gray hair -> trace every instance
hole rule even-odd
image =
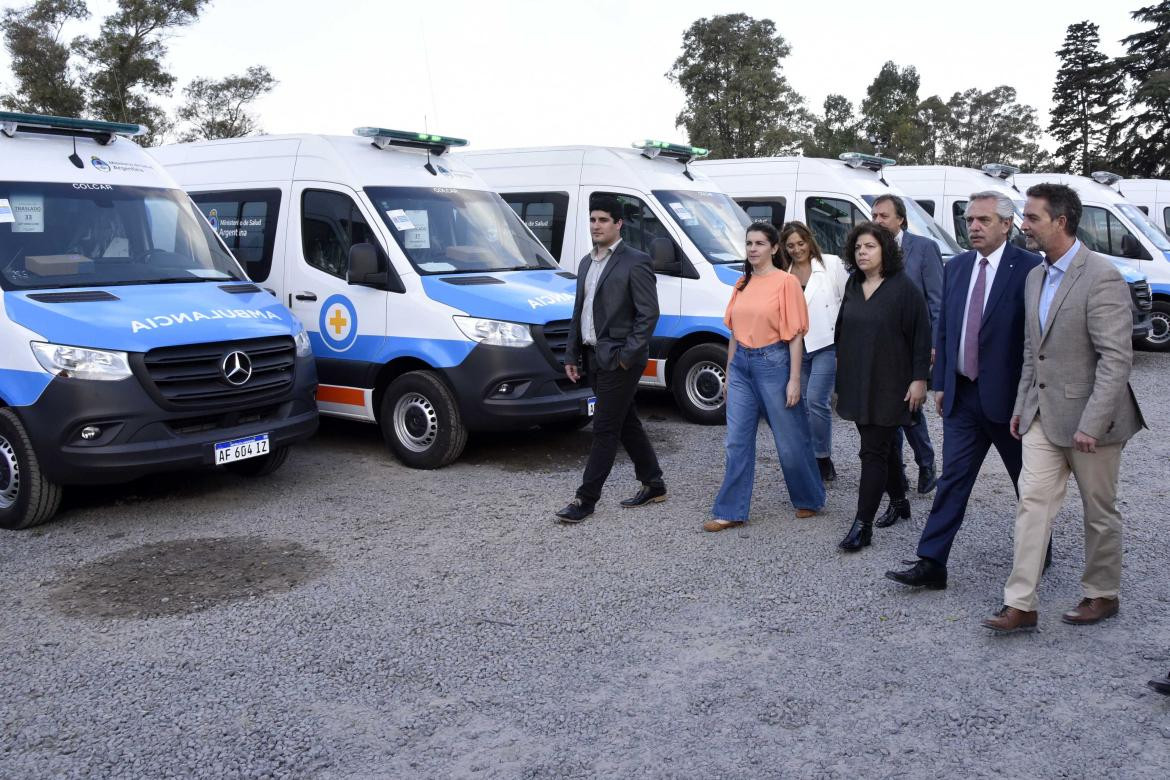
[[[970,194],[968,204],[965,210],[965,215],[969,214],[970,206],[974,201],[979,200],[991,199],[995,201],[995,213],[1002,220],[1011,221],[1015,214],[1015,205],[1011,199],[1002,193],[997,191],[981,191]]]

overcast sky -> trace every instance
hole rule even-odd
[[[264,131],[346,133],[363,124],[468,137],[475,148],[582,143],[624,146],[635,139],[687,140],[673,122],[683,104],[683,94],[663,77],[680,51],[683,31],[697,18],[735,11],[773,19],[793,50],[783,67],[789,81],[817,112],[828,93],[842,93],[857,105],[885,60],[916,67],[921,75],[920,97],[1009,84],[1047,120],[1059,49],[1068,25],[1086,19],[1099,23],[1104,52],[1121,54],[1119,39],[1142,28],[1129,19],[1129,12],[1153,0],[1072,0],[1016,4],[895,0],[888,2],[729,2],[684,0],[665,2],[518,0],[390,0],[216,0],[196,23],[169,40],[169,61],[180,86],[195,77],[219,78],[258,63],[268,67],[281,84],[255,107]],[[110,0],[89,0],[93,27],[115,4]],[[0,0],[0,9],[26,4]]]

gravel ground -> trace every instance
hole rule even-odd
[[[474,438],[462,462],[436,473],[405,470],[385,452],[374,427],[331,421],[274,476],[253,482],[215,473],[169,476],[127,486],[73,492],[60,519],[34,532],[3,533],[0,557],[5,604],[0,642],[0,778],[135,777],[870,777],[1170,777],[1170,701],[1146,689],[1145,680],[1170,669],[1170,583],[1167,579],[1167,400],[1162,396],[1170,355],[1138,354],[1133,382],[1151,425],[1124,452],[1121,498],[1127,526],[1122,614],[1095,628],[1064,626],[1058,613],[1076,602],[1083,550],[1075,488],[1056,524],[1056,561],[1042,583],[1041,630],[1033,635],[990,636],[977,622],[997,607],[1010,564],[1013,493],[999,460],[989,458],[952,557],[949,590],[905,593],[881,574],[912,554],[930,499],[915,497],[913,522],[878,531],[872,548],[852,557],[834,550],[851,517],[858,471],[855,432],[835,427],[838,473],[825,515],[798,522],[791,514],[768,438],[762,434],[754,520],[741,530],[705,535],[700,529],[722,474],[722,429],[687,425],[660,393],[639,398],[668,477],[668,502],[624,511],[616,503],[635,488],[630,463],[620,460],[597,515],[575,528],[556,525],[551,514],[572,495],[589,444],[589,432]],[[941,441],[940,420],[931,413],[932,435]]]

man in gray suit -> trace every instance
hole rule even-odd
[[[943,267],[940,252],[935,242],[927,237],[911,234],[906,229],[908,220],[905,204],[901,197],[888,193],[877,197],[872,206],[871,216],[874,222],[888,229],[895,235],[903,254],[904,271],[921,291],[926,301],[931,323],[932,345],[938,330],[938,319],[942,304],[943,286]],[[929,493],[937,484],[935,456],[924,414],[920,410],[911,415],[912,423],[901,428],[897,435],[898,450],[901,454],[903,437],[910,442],[919,470],[917,489],[920,494]],[[891,498],[886,511],[874,521],[877,527],[889,527],[901,519],[910,519],[910,506],[908,498],[897,501]],[[903,483],[907,482],[900,457],[899,465],[903,470]]]
[[[589,220],[594,249],[579,263],[576,296],[565,359],[565,373],[573,383],[587,377],[597,397],[592,444],[582,482],[573,500],[556,514],[563,523],[579,523],[592,513],[614,462],[619,443],[626,449],[642,487],[636,495],[620,502],[627,509],[665,500],[666,490],[657,457],[636,413],[634,395],[648,360],[649,341],[659,316],[656,279],[650,257],[621,240],[622,206],[615,196],[600,193],[591,199]]]
[[[1116,498],[1122,447],[1145,423],[1128,382],[1132,364],[1130,300],[1126,283],[1110,261],[1084,247],[1075,237],[1083,207],[1074,190],[1061,184],[1039,184],[1028,189],[1022,229],[1030,244],[1044,252],[1046,261],[1028,274],[1025,291],[1024,364],[1010,426],[1013,435],[1023,439],[1023,466],[1019,481],[1019,501],[1015,523],[1013,568],[1004,589],[1004,606],[982,625],[1002,633],[1037,627],[1037,588],[1054,517],[1062,506],[1070,471],[1075,477],[1082,496],[1085,543],[1085,566],[1082,578],[1083,599],[1062,616],[1064,622],[1076,625],[1092,624],[1117,614],[1122,563],[1121,520]]]

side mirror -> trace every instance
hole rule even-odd
[[[1122,236],[1121,245],[1121,252],[1122,256],[1128,259],[1143,260],[1150,260],[1151,256],[1132,234],[1127,233]]]
[[[358,243],[351,246],[349,252],[349,263],[347,275],[347,282],[351,284],[376,287],[385,286],[388,281],[388,272],[381,268],[376,248],[371,243]]]
[[[651,240],[650,251],[654,272],[678,276],[681,272],[681,264],[675,244],[671,239],[664,237],[659,237]]]

